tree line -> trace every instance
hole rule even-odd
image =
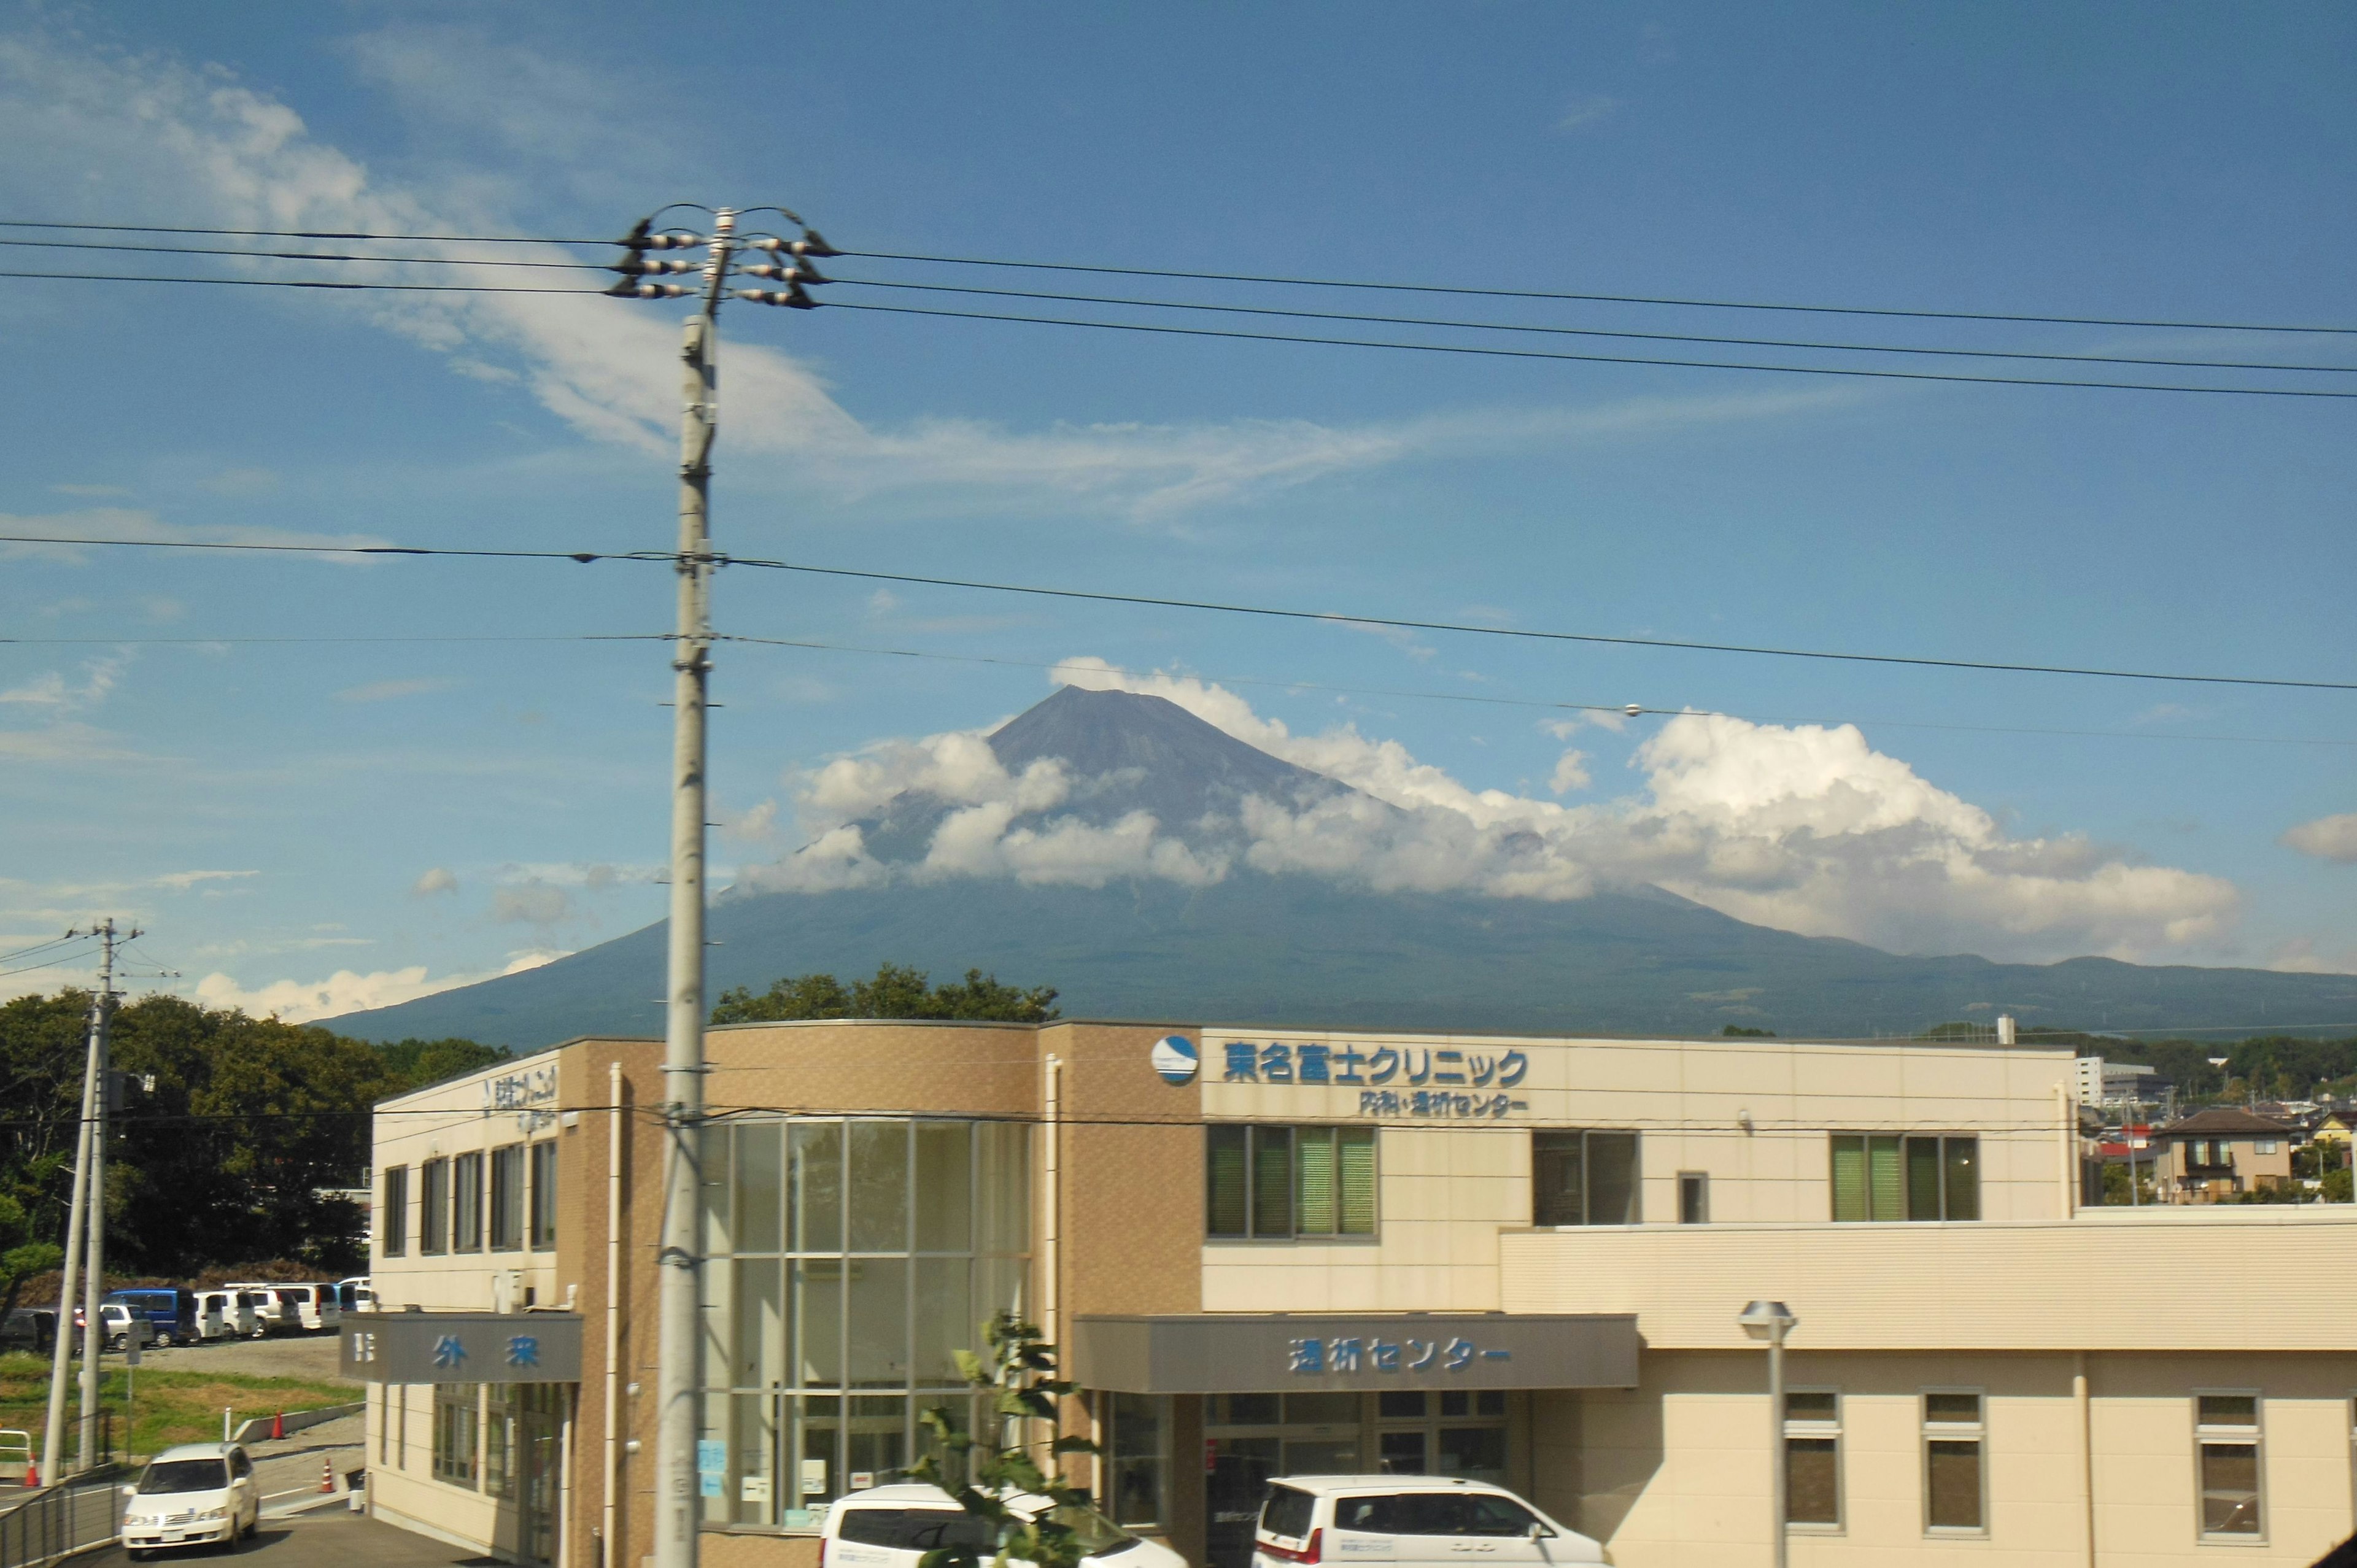
[[[117,1005],[111,1030],[113,1066],[153,1088],[132,1087],[110,1122],[105,1187],[109,1273],[186,1279],[219,1265],[287,1260],[328,1272],[349,1272],[365,1260],[361,1209],[334,1192],[361,1186],[371,1159],[371,1109],[376,1101],[505,1058],[507,1051],[460,1038],[371,1044],[307,1026],[156,994]],[[91,995],[70,989],[0,1004],[0,1305],[12,1305],[25,1281],[59,1266],[70,1206]]]

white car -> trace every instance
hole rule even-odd
[[[253,1337],[261,1332],[260,1320],[253,1305],[251,1293],[231,1290],[213,1290],[198,1293],[197,1331],[200,1340]]]
[[[945,1546],[967,1545],[986,1555],[998,1547],[987,1520],[965,1512],[947,1491],[923,1484],[895,1484],[851,1493],[829,1504],[823,1529],[822,1563],[824,1568],[915,1568],[925,1552]],[[1055,1517],[1074,1528],[1089,1552],[1083,1562],[1115,1568],[1188,1568],[1183,1557],[1160,1543],[1129,1533],[1092,1509],[1063,1510]],[[1048,1507],[1047,1499],[1027,1496],[1012,1498],[1010,1506],[1028,1514]]]
[[[233,1548],[238,1540],[253,1537],[258,1526],[260,1495],[251,1459],[240,1444],[214,1443],[169,1447],[149,1462],[137,1483],[122,1488],[125,1501],[121,1538],[130,1558],[140,1561],[160,1547],[214,1542]]]
[[[341,1312],[335,1285],[313,1283],[274,1283],[257,1282],[231,1283],[223,1288],[234,1291],[255,1293],[264,1298],[259,1308],[262,1328],[268,1333],[317,1332],[335,1328],[340,1326]]]
[[[100,1305],[102,1349],[122,1350],[135,1340],[144,1348],[154,1344],[155,1337],[152,1322],[145,1316],[134,1314],[128,1305],[108,1302]],[[84,1309],[78,1306],[74,1312],[74,1347],[79,1351],[87,1320]]]
[[[1557,1523],[1509,1490],[1487,1483],[1456,1478],[1389,1475],[1291,1477],[1271,1480],[1255,1532],[1253,1568],[1289,1568],[1316,1563],[1420,1564],[1463,1563],[1471,1556],[1487,1564],[1544,1565],[1606,1562],[1600,1543]]]

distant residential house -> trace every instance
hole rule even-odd
[[[2294,1179],[2290,1156],[2299,1131],[2289,1123],[2233,1108],[2207,1109],[2156,1130],[2152,1140],[2166,1150],[2164,1168],[2169,1179],[2168,1200],[2179,1204],[2210,1203],[2232,1199],[2239,1195],[2290,1185]]]

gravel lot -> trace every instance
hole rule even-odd
[[[340,1336],[335,1333],[247,1339],[202,1341],[162,1350],[150,1349],[144,1354],[143,1365],[177,1370],[214,1370],[260,1377],[296,1377],[341,1381],[339,1369]]]

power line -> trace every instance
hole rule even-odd
[[[2130,357],[2126,356],[1715,336],[1521,323],[1477,321],[978,287],[836,277],[830,282],[840,285],[1170,310],[1180,310],[1354,323],[1711,345],[1881,354],[1917,355],[2172,368],[2289,371],[2336,374],[2357,373],[2357,365],[2314,365]]]
[[[1143,323],[1114,322],[837,300],[812,301],[812,307],[1179,337],[1506,359],[1974,385],[2123,391],[2190,395],[2357,400],[2357,391],[2102,381],[1738,361],[1336,338]],[[82,273],[5,269],[0,278],[298,289],[326,291],[605,295],[607,290],[531,285],[461,284]],[[2264,367],[2308,371],[2328,367]],[[1943,352],[1891,349],[1888,352]]]
[[[152,283],[250,287],[275,287],[322,290],[419,292],[603,295],[603,290],[537,285],[468,285],[357,281],[242,278],[210,276],[41,272],[20,270],[0,270],[0,278]]]
[[[1743,714],[1710,709],[1580,703],[1472,693],[1341,686],[1301,681],[1183,671],[1177,677],[1222,684],[1303,692],[1636,716],[1727,718],[1755,724],[1870,726],[1980,734],[2357,747],[2357,738],[2192,735],[2158,731],[2127,731],[1959,725],[1874,718]],[[1081,668],[1075,660],[1034,660],[735,634],[716,634],[716,641],[1048,671]],[[1135,680],[1151,679],[1169,673],[1105,665],[1087,668]]]
[[[1975,312],[1522,289],[1380,281],[1329,279],[894,252],[843,251],[843,256],[952,265],[1292,286],[1689,308],[1784,312],[1910,319],[2212,331],[2357,335],[2357,327],[2148,319],[2021,313]]]
[[[1222,339],[1311,345],[1493,358],[1729,371],[1961,384],[2110,390],[2184,394],[2338,399],[2357,399],[2357,392],[2309,388],[2268,388],[1963,374],[1943,372],[1582,353],[1555,350],[1347,338],[1154,324],[1079,320],[1072,318],[865,303],[836,299],[818,302],[823,308]]]
[[[2357,373],[2357,366],[2148,358],[2115,355],[1746,338],[1572,327],[1545,324],[1459,320],[1168,300],[838,277],[833,282],[854,286],[1132,307],[1491,332],[1513,332],[1602,338],[1845,352],[2175,368],[2335,374]],[[449,256],[386,256],[345,252],[0,237],[0,246],[234,257],[252,260],[514,268],[599,272],[612,270],[602,263],[566,261]],[[92,278],[99,274],[8,274]]]
[[[1530,289],[1165,269],[904,252],[843,251],[842,256],[935,264],[1317,288],[1674,307],[1785,312],[1907,319],[2238,332],[2357,335],[2357,326],[2135,318],[2010,312],[1979,312]],[[236,238],[564,246],[612,246],[615,237],[553,237],[506,235],[390,233],[361,231],[299,231],[0,220],[0,228],[113,233],[151,233]]]
[[[249,238],[274,238],[336,241],[365,241],[549,245],[553,246],[612,245],[619,242],[612,238],[542,238],[517,236],[391,233],[349,231],[277,231],[249,229],[0,220],[0,229],[37,229],[82,232],[151,233]]]
[[[1520,639],[1911,667],[2295,690],[2357,691],[2357,682],[2169,672],[1813,650],[1491,626],[1025,585],[796,564],[782,560],[715,554],[713,564],[852,579],[1343,625],[1365,626]],[[112,539],[0,534],[0,543],[13,543],[303,553],[571,561],[586,564],[604,560],[673,564],[674,553],[506,550],[389,545],[340,545]]]
[[[626,634],[432,634],[393,636],[245,636],[30,638],[0,636],[0,646],[162,646],[438,644],[569,642],[675,640],[675,633]]]

